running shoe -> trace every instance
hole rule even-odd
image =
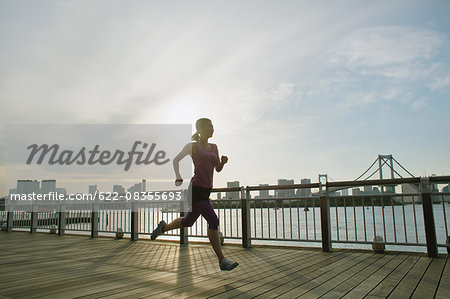
[[[223,270],[229,271],[232,270],[240,264],[236,262],[233,262],[225,258],[224,258],[222,262],[220,264],[220,269]]]
[[[163,220],[162,220],[155,229],[152,233],[151,236],[151,240],[155,240],[159,235],[163,234],[163,228],[168,224]]]

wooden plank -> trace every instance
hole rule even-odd
[[[296,260],[297,261],[288,260],[288,265],[282,268],[278,268],[274,271],[266,266],[260,262],[256,263],[257,267],[259,268],[259,272],[255,273],[258,274],[255,276],[253,270],[248,272],[248,276],[242,276],[245,278],[240,280],[235,281],[231,281],[226,284],[222,284],[215,288],[209,291],[198,294],[196,296],[204,297],[208,297],[217,294],[221,294],[227,292],[231,290],[241,291],[237,288],[244,286],[246,284],[259,280],[264,280],[263,284],[270,284],[273,276],[281,277],[282,282],[286,282],[291,280],[290,276],[292,272],[298,271],[298,267],[304,268],[308,268],[318,263],[320,263],[321,259],[321,252],[315,252],[313,256],[308,257],[308,259]],[[263,272],[265,275],[260,274],[262,270]],[[272,286],[275,287],[276,285]]]
[[[372,274],[344,296],[344,298],[361,298],[365,296],[375,287],[400,264],[407,258],[407,255],[395,255],[393,259],[372,273]]]
[[[187,263],[181,263],[177,272],[171,273],[172,277],[168,277],[163,282],[156,282],[149,287],[149,283],[142,284],[135,281],[130,281],[130,285],[123,288],[119,287],[113,292],[109,290],[95,294],[95,298],[102,295],[109,296],[115,294],[120,297],[136,295],[136,294],[145,295],[159,291],[163,292],[171,289],[181,287],[177,284],[183,283],[184,284],[189,283],[189,281],[182,281],[178,278],[186,277],[199,274],[206,275],[210,272],[214,273],[218,271],[218,264],[214,258],[210,261],[205,262],[205,256],[197,255],[193,255],[193,257],[188,256]],[[173,281],[176,280],[176,284],[164,283],[167,281]],[[141,286],[147,287],[148,289],[141,290]],[[209,250],[211,256],[213,250]],[[217,264],[217,268],[211,266]],[[194,258],[197,256],[201,256],[201,258]],[[206,269],[202,269],[202,267],[206,267]],[[206,255],[206,261],[208,258]],[[161,285],[160,289],[158,285]]]
[[[450,290],[448,257],[431,260],[425,256],[398,254],[373,254],[371,252],[340,250],[325,254],[318,250],[269,247],[256,247],[247,250],[237,246],[225,246],[224,251],[227,256],[240,262],[240,266],[231,272],[220,271],[217,260],[209,244],[192,244],[183,247],[175,243],[142,240],[137,242],[107,238],[92,239],[87,236],[59,236],[38,233],[34,234],[14,232],[0,234],[0,265],[1,297],[41,298],[56,297],[112,298],[117,297],[137,298],[146,297],[240,297],[294,297],[299,296],[303,298],[352,296],[385,297],[433,296],[447,299]]]
[[[414,266],[421,257],[417,255],[411,255],[405,260],[387,276],[383,280],[383,281],[374,288],[365,298],[386,298]]]
[[[350,277],[343,282],[339,284],[324,294],[321,298],[339,298],[345,295],[348,291],[353,289],[363,281],[369,277],[376,271],[392,260],[396,255],[385,255],[377,254],[372,256],[363,262],[365,265],[361,271],[353,273]]]
[[[259,283],[264,285],[270,283],[274,284],[281,279],[287,279],[288,271],[294,271],[299,267],[304,267],[306,264],[305,260],[309,260],[312,256],[300,255],[297,253],[294,257],[289,257],[283,256],[281,260],[275,262],[268,266],[264,265],[265,258],[249,265],[242,265],[243,267],[231,274],[226,274],[226,279],[217,283],[216,279],[210,279],[211,283],[221,286],[233,281],[239,281],[245,284],[258,280]],[[179,289],[175,292],[170,293],[176,296],[185,296],[190,297],[194,296],[199,297],[205,297],[205,290],[201,294],[197,291]],[[206,292],[211,292],[214,294],[220,292],[220,288],[209,288]],[[228,290],[221,290],[224,292]]]
[[[442,276],[440,280],[439,286],[436,294],[436,298],[441,298],[446,299],[450,297],[450,263],[447,254],[446,261],[446,262]]]
[[[388,296],[390,298],[399,298],[397,299],[407,298],[411,297],[412,294],[423,275],[431,262],[432,259],[427,257],[424,255],[419,258],[416,264],[412,267],[395,288]]]
[[[361,253],[358,255],[352,254],[345,259],[341,259],[340,261],[336,263],[337,268],[331,268],[326,266],[316,271],[318,275],[313,275],[309,274],[306,278],[289,291],[282,294],[277,298],[288,298],[297,297],[319,286],[323,283],[329,278],[328,273],[332,274],[334,278],[333,271],[341,271],[347,264],[351,263],[351,261],[355,259],[359,260]]]
[[[266,268],[260,266],[265,264],[260,260],[261,252],[253,256],[253,260],[242,259],[240,266],[231,272],[224,272],[219,270],[215,275],[218,276],[226,277],[231,280],[236,279],[246,279],[245,271],[252,277],[259,274],[258,271],[267,273],[271,266],[281,266],[290,260],[290,255],[297,254],[298,256],[298,252],[292,251],[287,251],[283,254],[279,254],[275,259],[271,256],[268,260],[266,254],[262,254],[265,258]],[[206,276],[201,279],[197,278],[197,284],[188,283],[182,278],[177,281],[178,285],[172,285],[171,288],[164,286],[161,288],[157,287],[135,290],[130,292],[122,293],[117,297],[130,297],[128,296],[146,297],[155,295],[157,297],[164,293],[164,296],[173,296],[173,295],[185,292],[186,287],[189,287],[189,290],[199,290],[195,287],[198,285],[205,285],[207,280],[211,279],[211,276]]]
[[[314,282],[309,282],[304,285],[303,288],[308,288],[308,284],[314,283],[316,285],[312,285],[307,292],[299,293],[302,298],[318,298],[345,281],[352,276],[359,272],[366,267],[367,264],[364,262],[375,254],[367,253],[362,255],[347,262],[344,266],[328,272],[322,276],[319,280],[314,279]]]
[[[442,258],[443,257],[433,258],[433,259],[413,293],[411,298],[430,298],[435,296],[438,284],[442,274],[445,265],[446,259]]]
[[[124,271],[107,275],[102,272],[94,277],[94,279],[78,279],[75,284],[66,284],[60,285],[54,290],[45,289],[37,294],[44,294],[43,297],[50,295],[54,295],[55,297],[74,296],[81,296],[94,293],[96,289],[104,290],[105,288],[110,288],[114,287],[119,288],[124,286],[123,281],[129,280],[133,280],[145,281],[147,285],[150,283],[158,283],[165,280],[170,280],[174,273],[170,272],[161,272],[149,271],[148,268],[137,269],[136,267],[130,267],[130,269],[125,272]]]
[[[332,269],[339,266],[340,262],[344,259],[341,257],[346,255],[342,252],[337,252],[334,254],[326,253],[322,253],[313,261],[308,261],[307,265],[300,267],[292,267],[286,278],[278,279],[274,282],[271,275],[266,276],[263,278],[256,276],[251,282],[241,285],[238,283],[234,283],[231,285],[233,288],[213,297],[216,298],[225,298],[237,296],[242,294],[246,294],[250,291],[256,289],[261,293],[262,293],[268,290],[276,288],[278,284],[282,283],[285,288],[292,288],[292,283],[306,278],[311,276],[311,274],[317,275],[323,271],[326,271],[326,268]]]

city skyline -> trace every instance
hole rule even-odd
[[[9,189],[8,196],[12,194],[28,194],[32,193],[41,194],[49,193],[72,194],[94,194],[98,191],[105,192],[115,192],[119,194],[130,193],[150,191],[147,188],[148,184],[146,179],[142,179],[139,183],[135,183],[127,188],[123,185],[115,184],[109,187],[102,186],[101,188],[94,182],[91,184],[87,185],[86,192],[74,192],[63,187],[56,187],[56,180],[52,179],[38,180],[22,179],[17,181],[16,188]],[[278,190],[259,190],[257,196],[249,195],[253,198],[258,199],[283,198],[294,198],[298,197],[303,198],[318,195],[318,190],[312,193],[312,188],[294,189]],[[382,193],[382,189],[377,186],[365,186],[361,187],[351,187],[343,189],[329,191],[331,196],[338,196],[378,194]],[[298,183],[293,179],[277,179],[277,184],[259,184],[258,186],[262,187],[278,185],[278,186],[298,184],[311,184],[311,179],[307,178],[301,178]],[[419,187],[412,184],[400,184],[399,189],[400,193],[406,194],[411,193],[419,193]],[[217,192],[214,199],[240,199],[240,191],[226,191],[225,196],[221,196],[221,192]],[[432,185],[432,192],[449,192],[450,186],[450,182],[446,185],[439,189],[437,185]],[[227,182],[227,188],[243,187],[239,181]],[[392,193],[397,193],[394,188],[386,188],[385,192]]]
[[[277,178],[311,178],[314,182],[321,173],[334,180],[353,180],[364,171],[378,154],[393,155],[415,176],[450,175],[450,141],[448,137],[450,102],[450,21],[450,3],[446,1],[313,1],[207,1],[186,2],[103,1],[89,2],[54,1],[38,2],[3,1],[0,13],[1,66],[0,71],[0,196],[7,193],[5,164],[6,132],[8,124],[186,124],[193,125],[199,117],[209,117],[216,129],[210,142],[218,144],[219,153],[228,156],[229,160],[223,171],[214,175],[214,186],[223,187],[228,181],[238,180],[244,185],[255,185],[275,182]]]

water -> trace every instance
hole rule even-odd
[[[415,244],[426,244],[423,213],[421,204],[399,206],[350,207],[330,207],[330,213],[331,235],[334,247],[370,249],[371,245],[363,242],[370,243],[377,236],[381,236],[385,242]],[[278,245],[311,246],[321,246],[320,207],[309,206],[308,211],[305,211],[304,207],[278,208],[250,208],[250,220],[252,243],[273,244],[275,239]],[[240,242],[242,235],[241,220],[241,209],[235,208],[221,208],[216,210],[220,220],[220,231],[232,242]],[[119,227],[126,232],[130,232],[130,211],[117,210],[99,211],[99,232],[115,232]],[[140,234],[149,234],[161,219],[169,222],[180,216],[178,213],[162,212],[160,208],[147,208],[141,210],[138,225]],[[448,235],[450,204],[433,204],[437,242],[439,244],[445,244]],[[189,235],[196,237],[205,237],[207,233],[207,223],[201,216],[193,227],[189,228]],[[386,245],[387,249],[394,250],[426,252],[426,246]],[[74,223],[67,225],[66,229],[77,231],[90,231],[90,223]],[[76,216],[81,217],[90,215],[89,211],[72,212],[71,217]],[[349,244],[337,243],[335,241],[346,242],[362,242]],[[438,252],[446,253],[446,249],[441,247]],[[173,235],[178,234],[178,231],[174,231]]]

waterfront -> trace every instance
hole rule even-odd
[[[421,204],[407,204],[402,206],[348,207],[330,207],[330,213],[331,235],[334,248],[351,248],[370,249],[374,236],[381,236],[386,243],[396,243],[400,245],[386,245],[386,249],[405,251],[426,252],[423,210]],[[250,210],[251,237],[255,244],[264,244],[306,246],[319,247],[321,239],[320,214],[320,207],[309,206],[307,210],[303,207],[277,208],[254,208]],[[230,243],[239,243],[242,236],[241,218],[241,209],[220,208],[216,210],[220,220],[220,230]],[[99,212],[99,232],[115,232],[119,227],[125,232],[130,232],[130,210],[126,211],[111,210]],[[160,212],[165,209],[159,207],[142,209],[139,215],[139,234],[149,234],[159,221],[163,219],[168,222],[180,216],[176,212]],[[433,204],[437,243],[441,245],[445,244],[448,235],[450,204]],[[200,216],[198,220],[189,230],[189,235],[195,238],[206,237],[207,227],[206,221]],[[68,230],[89,231],[87,223],[74,223],[66,226]],[[438,252],[442,253],[446,252],[445,248],[440,247]],[[413,246],[420,243],[422,246]],[[175,230],[174,235],[179,233]]]

